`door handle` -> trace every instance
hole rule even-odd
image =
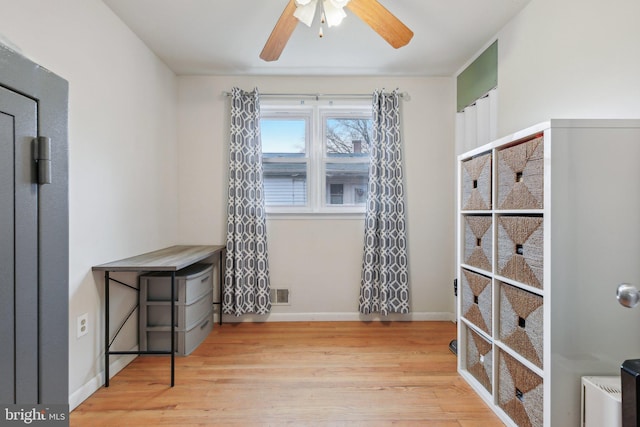
[[[630,284],[626,283],[622,283],[617,287],[616,297],[619,303],[625,307],[632,308],[636,306],[640,300],[640,291],[634,286]]]

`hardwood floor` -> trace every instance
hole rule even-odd
[[[217,324],[209,337],[190,356],[176,358],[176,386],[169,388],[169,361],[167,357],[139,357],[111,380],[109,389],[101,388],[71,413],[70,427],[88,426],[281,426],[332,425],[467,427],[504,426],[456,372],[456,357],[448,350],[448,344],[455,336],[455,325],[450,322],[304,322],[272,323]]]

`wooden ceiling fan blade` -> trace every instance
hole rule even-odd
[[[366,23],[392,46],[397,49],[408,44],[412,38],[414,33],[403,23],[376,0],[350,0],[346,7]]]
[[[296,8],[295,0],[290,0],[276,24],[263,49],[260,55],[260,58],[266,61],[274,61],[279,58],[291,35],[296,27],[299,21],[294,15]]]

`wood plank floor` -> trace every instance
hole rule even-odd
[[[109,389],[101,388],[71,413],[70,427],[91,426],[259,426],[356,425],[377,426],[490,427],[504,425],[456,372],[456,357],[448,350],[448,344],[455,336],[455,325],[450,322],[271,322],[216,325],[213,332],[190,356],[176,358],[176,386],[169,388],[169,358],[154,356],[139,357],[111,380]]]

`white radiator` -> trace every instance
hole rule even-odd
[[[622,427],[621,390],[621,380],[619,376],[586,376],[582,378],[582,418],[581,427]]]

